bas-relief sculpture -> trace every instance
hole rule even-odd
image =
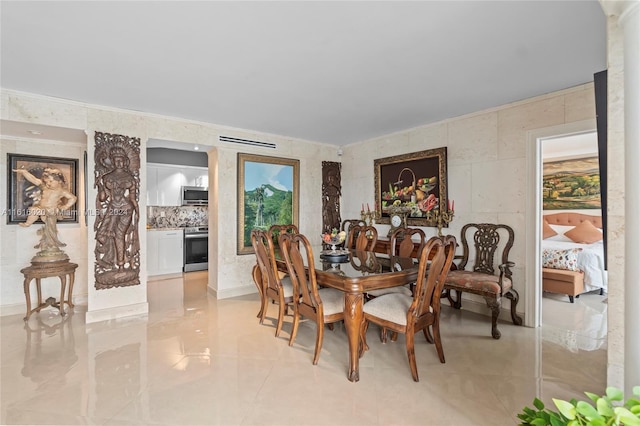
[[[29,227],[39,218],[44,222],[44,226],[36,232],[41,236],[40,242],[34,247],[40,250],[32,259],[32,263],[39,263],[68,261],[68,257],[64,251],[59,248],[67,245],[58,239],[57,220],[60,212],[71,208],[77,202],[77,197],[66,188],[64,175],[56,168],[45,168],[41,178],[38,178],[25,169],[14,169],[13,171],[40,188],[40,199],[29,208],[27,220],[19,225],[23,227]]]
[[[323,231],[328,232],[335,228],[339,230],[341,225],[340,208],[341,184],[341,163],[337,162],[322,161],[322,204],[323,226]]]
[[[96,289],[103,289],[136,285],[140,284],[140,252],[138,228],[140,216],[138,203],[140,187],[140,139],[126,136],[95,132],[95,187],[98,193],[96,200],[96,219],[94,227],[96,243],[95,252],[95,271]]]

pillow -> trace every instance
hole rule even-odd
[[[542,252],[542,265],[544,268],[559,269],[573,271],[579,271],[577,260],[578,253],[582,251],[582,248],[572,248],[574,249],[562,250],[544,249]]]
[[[595,227],[590,221],[584,221],[569,231],[565,232],[565,236],[577,243],[591,244],[603,239],[602,231]]]
[[[557,235],[557,232],[553,229],[551,227],[548,222],[544,220],[542,225],[542,229],[543,239],[546,239],[553,236]]]
[[[564,233],[574,228],[574,226],[570,226],[560,225],[549,224],[550,227],[560,235],[564,235]]]

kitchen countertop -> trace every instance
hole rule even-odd
[[[166,231],[179,230],[183,230],[186,228],[182,227],[164,227],[160,228],[147,228],[147,231]]]

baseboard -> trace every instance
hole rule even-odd
[[[23,303],[4,305],[0,308],[0,316],[4,317],[5,316],[17,315],[20,314],[24,316],[26,313],[26,305],[24,301]]]
[[[257,293],[257,289],[255,285],[246,285],[248,286],[236,287],[222,290],[218,290],[208,287],[208,291],[211,295],[217,299],[225,299]]]
[[[149,311],[149,306],[147,302],[135,304],[93,311],[87,311],[86,316],[86,323],[88,324],[97,322],[117,319],[125,317],[143,315],[147,315]]]

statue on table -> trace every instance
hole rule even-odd
[[[42,240],[34,247],[40,249],[31,262],[50,262],[68,260],[68,256],[59,248],[67,245],[59,240],[57,234],[57,221],[61,211],[69,209],[76,203],[77,197],[67,189],[64,175],[59,169],[51,168],[45,168],[40,179],[25,169],[14,169],[13,171],[40,188],[40,198],[28,210],[27,220],[19,225],[27,228],[40,218],[44,223],[44,227],[37,231]]]

